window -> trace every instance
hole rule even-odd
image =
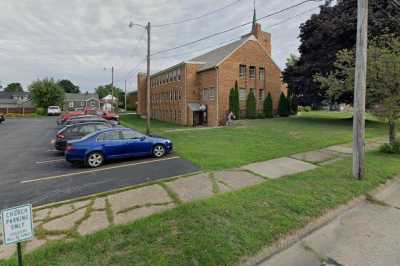
[[[99,142],[100,141],[109,141],[120,140],[121,138],[121,131],[114,131],[110,132],[107,132],[102,134],[97,138]]]
[[[265,95],[265,91],[263,89],[259,89],[259,100],[262,101],[264,99]]]
[[[265,69],[260,67],[259,70],[259,80],[265,80]]]
[[[249,78],[251,79],[255,79],[256,77],[256,67],[254,66],[250,66],[249,69]]]
[[[84,107],[85,106],[85,102],[83,101],[81,101],[80,104],[81,107]]]
[[[177,72],[175,69],[173,72],[173,80],[176,81],[177,81]]]
[[[208,101],[209,99],[209,90],[205,88],[205,89],[202,90],[202,96],[201,100],[204,101]]]
[[[91,133],[95,132],[95,125],[83,125],[85,126],[81,126],[79,131],[80,135],[87,135]]]
[[[250,93],[252,93],[256,98],[256,92],[254,88],[250,88]]]
[[[74,102],[69,102],[69,107],[72,108],[74,107]]]
[[[180,81],[181,79],[181,71],[179,67],[177,70],[177,80]]]
[[[241,79],[245,79],[246,77],[246,65],[240,65],[240,77]]]
[[[239,99],[242,100],[246,100],[246,89],[244,88],[240,88],[239,91]]]
[[[139,139],[143,137],[144,135],[138,132],[131,130],[126,130],[122,131],[122,139]]]
[[[215,89],[214,88],[210,88],[209,90],[209,94],[208,92],[209,99],[210,101],[214,101],[215,97]]]
[[[103,130],[108,128],[110,127],[104,124],[97,124],[95,125],[96,127],[96,131]]]

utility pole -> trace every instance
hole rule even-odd
[[[127,109],[127,82],[125,79],[125,92],[124,96],[125,94],[124,101],[124,108],[126,113]]]
[[[112,105],[111,109],[113,113],[114,111],[114,68],[112,65],[112,79],[111,83],[112,91]]]
[[[150,93],[150,84],[151,86],[150,79],[150,57],[151,45],[150,47],[151,39],[151,25],[149,21],[146,26],[142,25],[131,22],[130,21],[129,26],[131,29],[133,26],[137,26],[143,28],[147,31],[147,64],[146,89],[146,134],[149,135],[150,133],[150,125],[151,109],[150,104],[151,106],[150,98],[151,100]]]
[[[367,60],[368,32],[368,0],[358,0],[357,31],[356,56],[355,85],[354,91],[353,120],[353,176],[359,180],[364,179],[364,168],[365,146],[365,113],[366,91]]]
[[[146,134],[149,135],[150,133],[150,118],[151,114],[150,101],[151,98],[150,95],[150,50],[151,46],[150,48],[151,34],[150,36],[151,30],[151,25],[149,21],[146,27],[147,33],[147,79],[147,101],[146,99],[147,105],[146,103],[147,110],[146,121],[147,119],[146,128]]]

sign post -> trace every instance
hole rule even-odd
[[[33,227],[32,210],[32,206],[33,205],[29,204],[24,205],[2,210],[1,215],[2,219],[4,243],[6,245],[17,244],[18,265],[21,266],[23,265],[22,258],[22,253],[21,242],[31,240],[34,234]]]

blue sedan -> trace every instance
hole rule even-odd
[[[101,166],[105,162],[110,160],[137,157],[152,156],[159,158],[172,151],[172,143],[170,140],[158,137],[146,136],[134,130],[125,128],[112,128],[95,132],[81,139],[69,141],[65,152],[66,160],[72,163],[77,162],[83,162],[87,166],[94,168]]]

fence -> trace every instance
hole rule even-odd
[[[9,113],[24,114],[33,113],[37,110],[33,107],[24,107],[26,108],[20,107],[0,107],[0,113],[8,114]]]

